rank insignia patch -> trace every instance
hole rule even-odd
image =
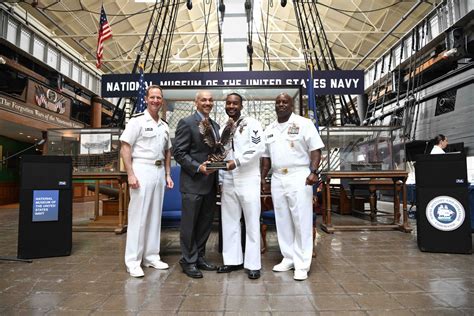
[[[256,136],[251,136],[251,141],[255,144],[256,144],[260,143],[261,139],[261,138],[260,136],[254,137]]]

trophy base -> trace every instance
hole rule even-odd
[[[219,161],[221,162],[215,162],[207,163],[206,165],[206,169],[209,170],[220,170],[218,169],[226,170],[227,168],[227,162],[223,161]]]

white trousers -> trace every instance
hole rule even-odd
[[[165,171],[164,167],[158,167],[154,165],[133,162],[133,169],[141,187],[137,189],[130,189],[130,201],[128,209],[128,222],[125,255],[125,264],[129,269],[140,266],[142,262],[145,264],[159,260],[161,224],[161,218],[165,185]]]
[[[260,175],[255,176],[241,177],[231,180],[225,178],[222,186],[221,209],[223,245],[223,260],[225,265],[238,265],[243,263],[245,268],[251,270],[261,270],[260,237],[260,215],[261,211],[260,200]],[[245,258],[243,254],[241,239],[241,223],[242,211],[244,216],[246,233],[245,240]]]
[[[288,264],[293,263],[295,268],[307,271],[309,271],[311,263],[313,247],[312,230],[313,217],[312,208],[312,186],[305,185],[306,178],[310,171],[303,168],[286,174],[273,173],[271,183],[272,198],[274,207],[278,241],[284,262]]]

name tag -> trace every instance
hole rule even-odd
[[[153,128],[152,127],[149,127],[145,128],[145,131],[153,131]]]

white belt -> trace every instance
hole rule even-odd
[[[147,159],[143,158],[133,158],[133,162],[147,164],[156,165],[154,166],[160,167],[164,166],[164,161],[162,160]]]
[[[273,169],[273,173],[279,174],[283,174],[283,175],[300,171],[304,171],[305,170],[309,172],[309,167],[305,167],[301,166],[301,167],[280,168],[277,168]]]

